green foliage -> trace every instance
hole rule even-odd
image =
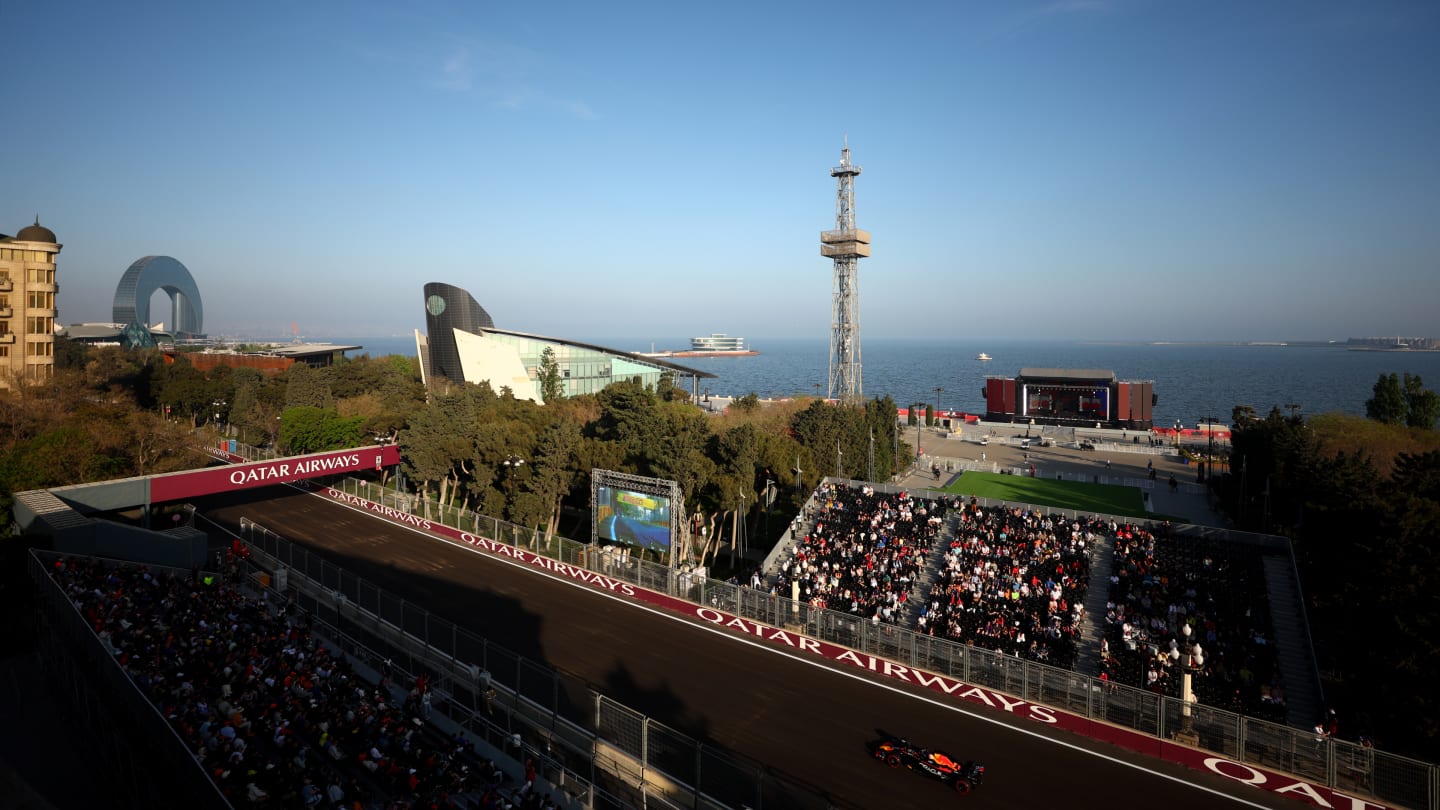
[[[171,363],[154,363],[151,375],[151,387],[158,405],[168,407],[171,418],[188,418],[193,426],[212,419],[214,401],[228,400],[231,390],[229,369],[218,369],[208,376],[193,367],[184,355],[180,355]]]
[[[334,407],[334,396],[322,371],[301,363],[296,363],[284,372],[285,386],[284,405],[286,409],[301,407],[325,409]]]
[[[564,397],[564,387],[560,368],[553,347],[546,346],[542,354],[537,375],[542,401],[547,404],[555,403]]]
[[[1248,426],[1257,420],[1258,416],[1254,407],[1249,405],[1235,405],[1232,410],[1232,425],[1236,428]]]
[[[89,359],[91,347],[83,342],[72,340],[66,337],[57,335],[54,340],[53,352],[54,358],[54,365],[56,369],[69,369],[76,370],[84,368]]]
[[[1418,374],[1413,376],[1407,372],[1404,376],[1403,388],[1406,407],[1406,424],[1410,427],[1425,430],[1433,430],[1440,415],[1440,395],[1433,391],[1424,388],[1422,380]]]
[[[302,406],[287,409],[281,413],[280,444],[287,453],[304,454],[360,446],[363,442],[362,419],[341,417],[335,410]]]
[[[1366,402],[1366,417],[1387,424],[1396,425],[1405,423],[1407,409],[1406,394],[1397,375],[1393,372],[1387,375],[1382,373],[1373,388],[1374,396]]]
[[[743,414],[750,414],[755,412],[760,406],[760,400],[756,393],[752,392],[744,395],[733,400],[729,407]]]

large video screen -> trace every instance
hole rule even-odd
[[[596,508],[597,536],[601,539],[665,553],[671,545],[670,499],[664,496],[643,493],[599,484],[596,488]]]

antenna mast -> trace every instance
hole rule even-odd
[[[861,167],[851,164],[847,137],[843,145],[840,166],[831,169],[830,175],[837,178],[836,215],[835,229],[821,232],[821,255],[833,259],[832,321],[830,332],[830,351],[827,397],[848,404],[859,403],[863,398],[859,313],[858,258],[871,256],[870,233],[856,228],[854,179],[862,172]]]

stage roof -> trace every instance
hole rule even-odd
[[[1088,369],[1030,368],[1023,368],[1020,372],[1019,377],[1030,378],[1063,379],[1067,380],[1088,381],[1102,380],[1113,381],[1117,378],[1112,370]]]

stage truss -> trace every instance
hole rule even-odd
[[[670,542],[665,564],[673,568],[678,560],[683,561],[689,558],[690,540],[689,522],[686,518],[683,494],[678,483],[673,480],[640,476],[608,470],[592,469],[591,494],[591,544],[596,547],[601,539],[598,532],[599,519],[598,510],[599,505],[598,496],[600,487],[604,486],[649,495],[663,496],[669,500],[669,518]]]

